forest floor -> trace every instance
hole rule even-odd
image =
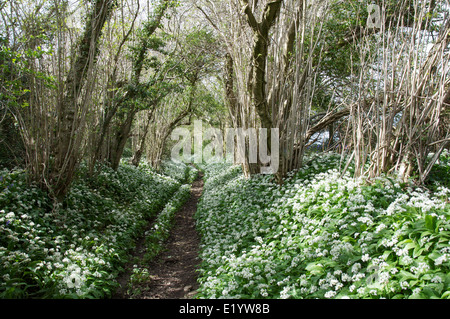
[[[197,277],[196,270],[200,262],[199,255],[199,247],[200,239],[196,229],[194,215],[197,209],[197,204],[203,190],[203,174],[199,171],[199,177],[193,183],[191,189],[191,197],[176,214],[174,226],[162,252],[156,258],[145,265],[140,265],[148,270],[148,279],[137,283],[133,283],[131,289],[129,283],[133,268],[132,262],[127,266],[125,271],[118,279],[120,286],[113,298],[118,299],[188,299],[194,297],[198,288]],[[146,241],[144,236],[138,243],[134,252],[134,260],[141,260],[145,252],[145,248],[142,244]]]

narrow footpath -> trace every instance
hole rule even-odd
[[[200,262],[199,256],[199,247],[200,239],[196,230],[194,216],[197,209],[197,204],[203,190],[203,175],[199,171],[199,177],[193,183],[191,187],[191,197],[175,215],[175,223],[170,235],[166,242],[163,251],[155,259],[145,266],[148,270],[150,279],[143,282],[139,283],[139,287],[133,287],[135,291],[140,291],[139,294],[133,294],[132,299],[188,299],[194,297],[198,286],[196,269]],[[122,280],[122,287],[113,298],[126,299],[131,297],[126,294],[125,286],[128,284]]]

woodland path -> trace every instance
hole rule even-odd
[[[140,265],[148,269],[150,279],[139,284],[139,286],[132,286],[135,293],[131,296],[127,294],[127,286],[129,277],[131,273],[132,265],[130,264],[127,271],[118,280],[121,286],[113,297],[115,299],[126,299],[130,298],[137,299],[188,299],[194,297],[198,287],[196,269],[200,262],[199,255],[199,248],[200,238],[196,230],[194,215],[197,209],[197,204],[203,190],[203,174],[199,171],[199,177],[193,183],[191,187],[191,196],[188,200],[176,214],[174,226],[162,252],[152,261],[145,265]],[[135,256],[138,260],[143,253],[142,243],[138,243],[135,252]]]

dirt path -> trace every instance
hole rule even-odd
[[[138,287],[133,287],[133,290],[141,292],[132,296],[133,299],[181,299],[192,298],[195,294],[198,287],[197,280],[196,270],[200,260],[198,257],[200,240],[195,227],[195,221],[193,216],[196,211],[198,202],[203,190],[203,180],[201,174],[198,179],[194,182],[191,188],[191,197],[180,210],[176,213],[174,226],[162,252],[155,260],[144,266],[148,269],[150,276],[150,280],[140,283]],[[130,298],[126,293],[125,288],[127,279],[118,280],[122,287],[114,297],[118,299]],[[136,257],[139,258],[140,251],[137,248]]]

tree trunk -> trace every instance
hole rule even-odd
[[[149,130],[150,124],[150,122],[153,116],[153,113],[154,109],[150,110],[148,115],[146,125],[145,123],[144,131],[139,143],[139,147],[137,151],[135,152],[131,162],[134,166],[138,167],[140,162],[145,145],[145,141]]]
[[[89,92],[93,89],[88,84],[93,85],[93,71],[99,51],[99,40],[102,34],[103,27],[111,15],[115,1],[111,0],[97,0],[93,5],[92,9],[86,21],[85,31],[78,44],[78,48],[74,57],[72,65],[65,82],[64,94],[57,107],[58,121],[59,128],[56,130],[55,143],[53,150],[54,163],[50,175],[50,192],[58,201],[62,200],[69,189],[80,158],[80,151],[85,129],[84,123],[90,96]],[[84,88],[88,92],[83,92]]]
[[[112,146],[109,155],[109,162],[113,170],[117,170],[119,166],[122,155],[127,141],[130,135],[131,130],[134,118],[138,111],[134,109],[127,112],[126,117],[124,122],[119,125],[116,129],[112,142]]]
[[[266,66],[268,57],[269,37],[269,31],[280,12],[282,1],[278,0],[267,3],[264,12],[263,18],[261,22],[258,23],[247,1],[241,1],[245,4],[244,11],[247,17],[247,22],[253,30],[254,42],[251,65],[251,73],[249,81],[250,85],[249,89],[251,93],[253,103],[260,119],[262,127],[268,129],[272,128],[272,120],[270,115],[266,93]]]

